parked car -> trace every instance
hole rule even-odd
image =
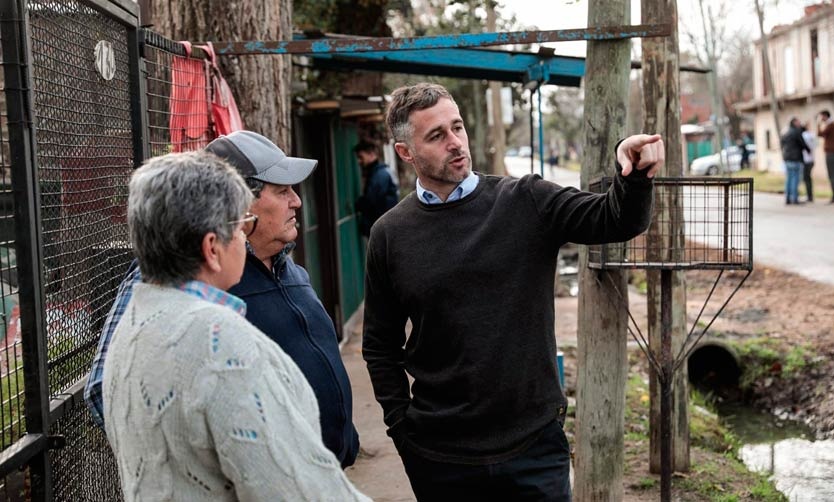
[[[720,173],[721,167],[718,153],[694,159],[690,165],[690,173],[693,175],[714,175]],[[721,150],[721,156],[724,162],[724,167],[727,172],[736,172],[740,170],[741,158],[741,149],[737,146],[731,146]],[[756,148],[755,144],[747,144],[743,146],[747,149],[749,156],[749,160],[751,167],[754,163],[756,158]]]
[[[526,146],[521,146],[518,151],[518,156],[523,157],[531,157],[532,155],[532,148],[529,146],[524,145]]]

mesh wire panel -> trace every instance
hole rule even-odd
[[[646,232],[625,243],[589,246],[589,266],[593,268],[697,269],[752,269],[752,198],[753,180],[748,178],[657,178],[654,183],[655,195],[652,224]],[[612,178],[603,178],[591,184],[590,191],[605,192],[612,182]]]
[[[5,95],[5,68],[0,64],[0,316],[2,320],[0,326],[0,365],[0,450],[4,450],[25,434],[24,407],[24,386],[18,302],[18,282],[15,245],[14,206],[11,179],[8,119]],[[24,500],[27,492],[26,471],[14,473],[5,478],[0,478],[0,500]]]
[[[91,8],[73,0],[30,0],[27,7],[29,15],[33,106],[36,126],[36,147],[42,228],[46,335],[47,341],[49,389],[51,397],[61,396],[89,371],[102,325],[131,257],[127,236],[126,217],[127,187],[133,164],[133,138],[131,118],[130,74],[127,27]],[[117,468],[103,433],[92,426],[86,407],[78,403],[50,427],[50,433],[63,435],[67,440],[66,448],[50,452],[55,500],[121,500]]]
[[[210,87],[207,77],[205,61],[184,57],[185,51],[181,44],[168,40],[155,33],[146,30],[144,52],[146,73],[146,91],[148,107],[148,119],[150,150],[150,157],[172,152],[191,151],[202,148],[215,138],[211,122]]]
[[[31,30],[33,97],[37,131],[36,135],[43,230],[49,387],[52,396],[58,395],[87,373],[97,344],[100,328],[112,302],[118,283],[127,267],[130,255],[126,227],[126,206],[127,186],[133,163],[127,28],[93,9],[72,0],[30,0],[28,8]]]
[[[65,415],[53,424],[49,434],[65,436],[66,442],[64,448],[50,451],[50,462],[52,469],[54,488],[54,501],[87,502],[116,502],[122,500],[117,464],[108,443],[104,432],[92,424],[85,406],[76,406],[71,413]]]

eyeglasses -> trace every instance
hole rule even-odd
[[[247,238],[251,236],[255,231],[257,227],[258,220],[258,216],[250,212],[247,212],[242,219],[231,221],[228,224],[236,226],[243,223],[242,230]]]

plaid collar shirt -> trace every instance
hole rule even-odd
[[[105,321],[98,347],[84,391],[84,398],[93,420],[98,426],[104,428],[102,388],[104,365],[109,345],[118,323],[125,312],[133,293],[134,286],[141,281],[141,274],[136,259],[131,264],[127,274],[119,287],[116,299]],[[216,304],[228,306],[242,316],[246,315],[246,305],[244,301],[226,292],[199,281],[188,281],[176,287],[186,293]]]

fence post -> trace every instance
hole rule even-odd
[[[49,389],[44,304],[40,195],[36,159],[31,67],[31,51],[28,36],[28,19],[25,0],[0,1],[0,13],[5,83],[8,117],[9,140],[14,206],[15,241],[19,283],[19,301],[25,388],[25,411],[27,435],[47,436],[49,432]],[[31,501],[53,500],[52,476],[46,447],[31,457],[29,464],[31,480]]]
[[[147,100],[146,83],[147,71],[144,58],[144,38],[145,30],[138,25],[128,28],[128,44],[130,71],[131,117],[133,133],[133,145],[134,167],[138,167],[148,158],[150,150],[150,137],[148,128],[147,111],[148,104]]]

